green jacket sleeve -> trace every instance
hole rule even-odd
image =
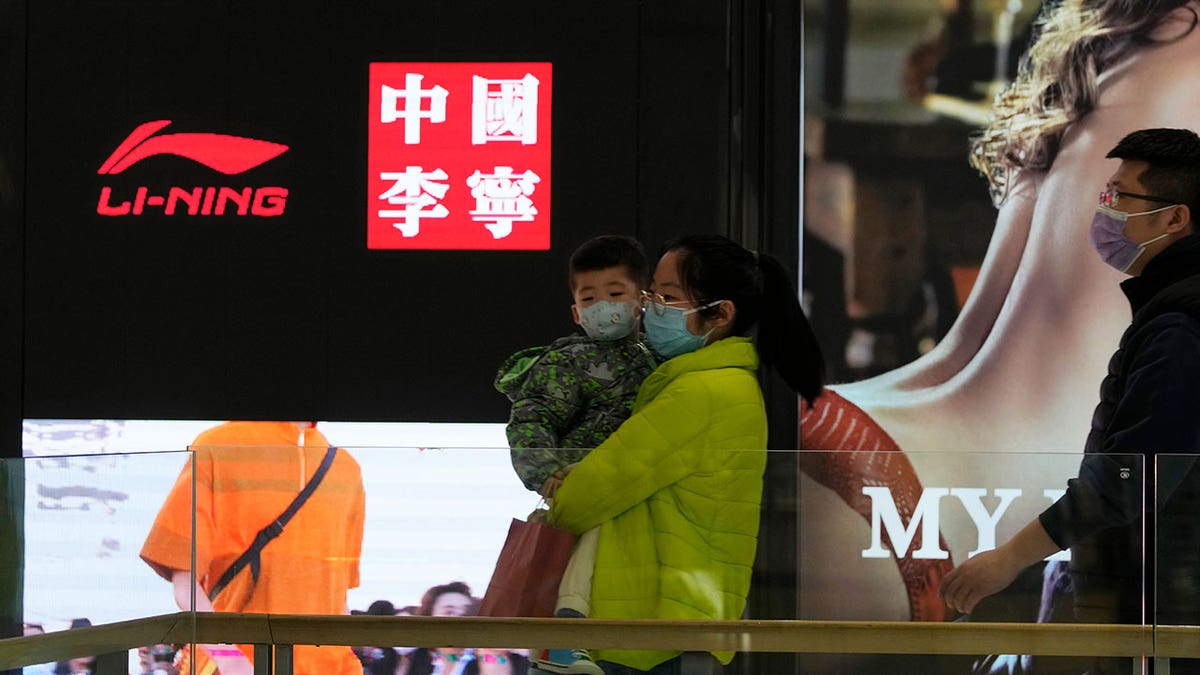
[[[694,471],[689,441],[702,433],[708,416],[708,399],[693,391],[687,395],[677,386],[671,385],[627,420],[602,444],[588,454],[566,478],[554,498],[551,511],[551,524],[579,534],[593,528],[644,501],[660,490],[684,478]]]
[[[557,451],[562,434],[566,431],[581,403],[581,381],[569,355],[556,350],[546,352],[529,370],[518,395],[514,398],[510,419],[506,429],[514,469],[528,490],[538,491],[548,477],[561,468]]]

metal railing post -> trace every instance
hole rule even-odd
[[[277,644],[275,647],[275,659],[276,661],[274,675],[293,675],[293,646],[289,644]]]
[[[96,675],[127,675],[129,670],[128,661],[128,652],[113,652],[99,655],[98,655],[95,662],[96,670]]]
[[[270,675],[273,671],[273,646],[270,644],[254,644],[254,675]]]

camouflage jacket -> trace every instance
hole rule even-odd
[[[515,471],[528,489],[537,491],[552,474],[581,460],[589,450],[600,444],[629,416],[640,384],[658,364],[644,344],[632,337],[610,342],[598,342],[580,334],[557,339],[548,346],[525,349],[508,358],[498,372],[494,386],[514,402],[506,431]]]

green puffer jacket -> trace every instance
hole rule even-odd
[[[574,464],[607,438],[629,417],[641,383],[658,364],[648,348],[634,336],[612,341],[597,341],[581,334],[556,340],[548,346],[525,349],[513,355],[502,365],[495,379],[495,387],[514,401],[506,429],[514,469],[528,489],[537,492],[551,475]]]
[[[591,616],[597,619],[730,620],[742,618],[755,557],[767,437],[765,407],[756,375],[758,356],[749,338],[732,337],[664,362],[645,380],[638,394],[633,415],[568,475],[553,501],[550,523],[579,534],[597,526],[601,527],[592,589]],[[680,652],[600,650],[595,657],[645,670],[673,657]],[[718,652],[717,658],[727,664],[733,653]]]

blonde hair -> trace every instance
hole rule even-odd
[[[990,124],[973,139],[970,161],[987,179],[994,203],[999,204],[1007,195],[1015,172],[1021,169],[1046,170],[1053,162],[1062,136],[1068,126],[1083,117],[1096,106],[1098,75],[1136,48],[1156,41],[1150,35],[1167,14],[1187,4],[1189,0],[1064,0],[1057,4],[1047,1],[1037,22],[1036,39],[1023,59],[1014,82],[996,98]],[[1183,33],[1168,39],[1179,39],[1196,27],[1198,18],[1193,10],[1192,25]]]

